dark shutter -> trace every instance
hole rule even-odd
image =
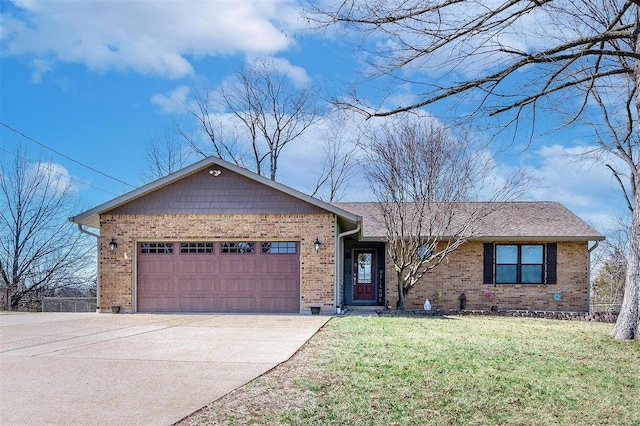
[[[557,284],[557,243],[547,243],[547,259],[546,265],[547,275],[546,284]]]
[[[484,259],[483,282],[485,284],[493,284],[494,280],[493,272],[494,254],[494,243],[484,243]]]

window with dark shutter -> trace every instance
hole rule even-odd
[[[484,251],[485,251],[484,280],[485,283],[492,283],[489,281],[489,259],[493,259],[493,283],[498,284],[541,284],[545,282],[544,268],[545,264],[544,249],[544,245],[540,244],[496,244],[491,258],[489,252],[491,245],[485,244]]]
[[[493,243],[484,243],[484,260],[483,283],[486,284],[493,284],[494,280],[493,269],[493,265],[494,247]]]
[[[547,272],[546,283],[549,284],[557,284],[557,243],[547,243],[547,251],[546,268]]]

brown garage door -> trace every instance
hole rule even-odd
[[[150,242],[138,244],[137,271],[137,306],[139,312],[248,312],[299,313],[300,287],[298,242]]]

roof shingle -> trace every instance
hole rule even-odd
[[[594,241],[602,241],[605,237],[561,204],[557,202],[544,202],[506,202],[493,204],[498,207],[493,209],[483,220],[475,236],[476,239],[489,240],[517,240]],[[337,207],[362,217],[363,223],[362,235],[366,239],[385,239],[386,232],[378,204],[374,202],[346,202],[333,204]],[[479,202],[454,203],[458,218],[464,218],[468,212],[487,207],[487,203]]]

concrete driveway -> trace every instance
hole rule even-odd
[[[91,424],[170,425],[274,367],[292,356],[329,318],[321,316],[199,315],[157,315],[139,314],[127,315],[66,313],[40,313],[36,314],[0,314],[0,425],[66,424]]]

